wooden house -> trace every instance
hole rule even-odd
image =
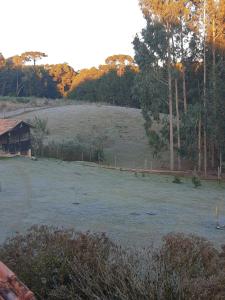
[[[21,120],[5,119],[0,119],[0,150],[1,154],[21,155],[30,156],[31,156],[31,138],[30,131],[31,125]]]

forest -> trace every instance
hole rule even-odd
[[[0,56],[0,95],[5,96],[28,97],[33,96],[37,97],[56,98],[68,98],[76,100],[82,100],[92,102],[103,102],[115,105],[135,107],[141,107],[136,98],[133,97],[132,91],[135,77],[139,69],[130,55],[113,55],[106,58],[105,63],[97,68],[93,67],[89,69],[84,69],[76,71],[66,63],[51,65],[36,65],[37,61],[47,56],[44,52],[30,51],[6,59],[1,53]]]
[[[143,29],[141,35],[137,35],[134,41],[135,59],[140,69],[137,78],[136,90],[138,94],[146,123],[145,125],[150,143],[155,149],[156,155],[169,143],[170,159],[170,170],[176,168],[181,169],[182,158],[191,160],[199,171],[203,170],[206,176],[208,169],[220,168],[217,170],[221,173],[223,160],[225,152],[225,108],[224,104],[225,98],[225,4],[223,0],[217,1],[207,0],[201,1],[183,0],[163,2],[158,0],[139,0],[140,5],[147,22],[146,28]],[[161,124],[161,128],[158,132],[152,129],[153,121],[157,121]],[[162,112],[166,117],[162,118]]]

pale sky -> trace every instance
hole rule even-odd
[[[6,57],[18,54],[27,51],[38,51],[45,52],[49,57],[42,60],[42,63],[61,63],[66,62],[73,66],[76,70],[102,64],[107,56],[115,54],[129,54],[133,56],[133,46],[131,44],[136,33],[141,31],[145,24],[142,14],[138,5],[138,0],[0,0],[0,7],[1,11],[0,20],[0,26],[1,30],[0,37],[0,51]]]

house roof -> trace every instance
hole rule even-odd
[[[34,294],[25,286],[7,266],[0,261],[0,300],[8,299],[17,300],[24,299],[31,300],[35,300]]]
[[[21,123],[24,123],[30,126],[30,125],[21,120],[9,119],[0,119],[0,135],[2,135],[6,133],[11,131],[12,130],[18,125]]]

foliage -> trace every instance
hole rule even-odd
[[[195,188],[196,188],[200,186],[201,186],[201,181],[199,177],[197,176],[193,176],[192,178],[192,182]]]
[[[174,183],[179,184],[183,183],[182,182],[180,177],[176,175],[177,176],[174,176],[173,184]]]
[[[32,151],[35,156],[43,157],[60,159],[66,161],[80,161],[82,160],[87,161],[100,162],[104,160],[104,137],[94,137],[88,144],[83,142],[79,136],[75,139],[65,140],[61,142],[52,140],[48,141],[46,139],[49,134],[48,123],[48,119],[42,119],[36,116],[33,120],[28,120],[27,122],[32,125],[32,132],[31,137]]]
[[[93,141],[92,143],[88,145],[84,143],[83,143],[78,139],[72,139],[70,140],[66,140],[61,142],[51,141],[48,142],[43,145],[43,147],[42,151],[38,153],[38,155],[43,157],[54,158],[66,161],[79,161],[83,160],[85,161],[100,162],[104,160],[104,154],[103,145],[100,140]]]
[[[72,85],[73,81],[77,74],[72,67],[65,63],[64,64],[48,65],[47,65],[44,67],[48,70],[49,74],[57,84],[57,90],[60,95],[64,97],[66,97],[68,92],[71,90]]]
[[[82,100],[94,102],[100,102],[109,103],[115,105],[135,107],[139,107],[139,103],[137,99],[133,95],[133,91],[134,81],[136,77],[137,72],[137,68],[134,63],[132,58],[130,56],[122,55],[117,55],[106,58],[106,65],[100,65],[98,69],[94,68],[81,70],[78,75],[74,79],[72,85],[71,91],[68,95],[69,98],[77,100]]]
[[[48,120],[46,119],[42,119],[36,116],[35,117],[33,120],[28,120],[27,122],[32,125],[32,132],[31,137],[32,151],[36,157],[37,156],[42,155],[44,147],[44,140],[49,133],[48,124],[47,126]]]
[[[166,144],[163,139],[162,136],[155,131],[154,130],[150,130],[148,134],[149,142],[149,146],[150,144],[153,153],[153,157],[159,157],[160,153],[166,148]]]
[[[30,66],[21,66],[15,67],[11,66],[13,67],[8,67],[0,68],[0,95],[5,96],[28,97],[32,96],[41,97],[54,98],[61,97],[57,90],[56,83],[43,66],[36,66],[35,70]]]
[[[125,300],[148,299],[158,300],[169,299],[193,299],[197,300],[206,299],[222,299],[225,292],[224,283],[225,271],[225,247],[220,252],[204,239],[193,235],[173,234],[167,235],[158,249],[153,250],[151,247],[134,251],[123,249],[110,241],[104,234],[78,233],[73,231],[44,226],[38,227],[34,226],[24,235],[18,234],[4,243],[0,248],[0,259],[10,267],[19,277],[35,294],[38,299],[109,299]]]
[[[36,65],[36,61],[45,57],[47,57],[47,55],[45,53],[37,51],[30,51],[22,53],[20,57],[19,56],[15,56],[17,57],[17,61],[24,62],[28,62],[33,61],[33,65],[35,66]]]
[[[127,55],[113,55],[106,58],[105,63],[97,68],[93,67],[89,69],[84,69],[76,72],[73,68],[66,63],[51,65],[36,65],[37,60],[47,56],[45,53],[35,51],[25,52],[20,55],[16,55],[5,59],[1,53],[0,58],[0,95],[5,96],[28,97],[34,96],[39,97],[54,98],[65,97],[77,100],[82,100],[94,102],[103,102],[123,106],[139,107],[139,100],[133,96],[133,88],[138,68],[131,56]],[[27,64],[32,61],[34,65]]]
[[[225,154],[225,129],[223,120],[225,115],[224,102],[225,83],[224,85],[225,37],[224,33],[225,27],[225,5],[223,0],[214,1],[208,0],[202,1],[180,0],[176,1],[144,0],[139,0],[140,5],[147,24],[140,34],[135,37],[134,42],[135,58],[140,70],[137,76],[134,89],[136,96],[140,101],[144,117],[146,122],[145,126],[147,135],[151,134],[152,128],[160,113],[168,114],[167,127],[169,131],[166,142],[170,147],[170,167],[174,169],[174,157],[176,153],[178,165],[182,158],[193,162],[193,167],[197,166],[200,172],[204,163],[204,173],[207,174],[207,169],[221,167]]]

